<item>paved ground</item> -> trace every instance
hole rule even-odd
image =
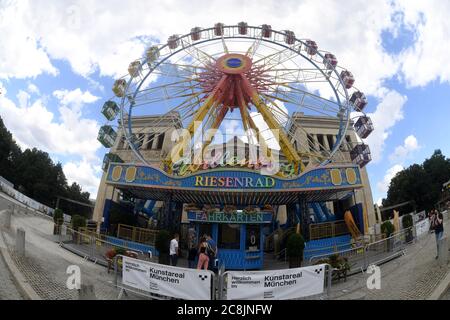
[[[42,299],[51,300],[78,299],[78,291],[67,289],[66,283],[68,276],[66,273],[68,267],[75,264],[81,268],[81,280],[82,284],[94,284],[95,294],[98,299],[106,300],[117,299],[119,292],[113,285],[113,278],[112,274],[108,274],[106,268],[87,261],[76,255],[60,247],[56,238],[52,235],[53,231],[53,224],[51,219],[47,219],[30,213],[26,214],[16,211],[12,218],[12,230],[7,231],[3,229],[3,234],[12,259],[20,271],[28,281],[31,286]],[[26,254],[24,258],[19,256],[13,251],[16,235],[15,230],[20,227],[24,229],[26,233]],[[5,205],[5,200],[0,197],[0,208]]]
[[[449,271],[449,267],[440,267],[435,259],[436,253],[436,246],[434,234],[429,234],[422,236],[415,244],[408,246],[406,254],[381,266],[381,290],[369,290],[366,285],[369,274],[359,274],[348,278],[347,282],[342,282],[333,286],[331,298],[335,299],[400,300],[418,300],[427,299],[445,277]],[[450,223],[448,219],[445,224],[445,229],[449,231]]]
[[[69,265],[77,265],[81,268],[82,276],[82,283],[94,285],[96,295],[98,299],[116,299],[119,293],[117,289],[112,286],[113,278],[103,267],[84,260],[78,256],[58,246],[58,238],[52,235],[53,227],[51,219],[47,219],[30,213],[16,212],[12,220],[13,230],[21,226],[26,232],[26,258],[19,257],[10,249],[12,258],[22,273],[36,292],[44,299],[77,299],[77,292],[68,290],[65,284],[68,276],[65,271]],[[368,290],[366,284],[368,274],[359,274],[349,277],[346,282],[342,281],[333,285],[330,299],[382,299],[393,300],[424,299],[428,298],[449,270],[448,267],[439,267],[437,262],[434,258],[436,254],[434,235],[430,234],[424,236],[414,244],[407,247],[407,254],[381,266],[382,279],[381,284],[381,290]],[[12,299],[21,298],[11,279],[11,275],[4,271],[4,265],[0,259],[0,299]],[[12,249],[15,239],[15,232],[3,232],[8,246]],[[7,201],[0,197],[0,210],[7,208]],[[447,219],[445,229],[450,230],[450,224]],[[450,299],[449,293],[442,299]],[[135,295],[127,298],[137,298]]]
[[[4,261],[3,257],[0,254],[0,300],[22,300],[23,298],[16,287],[16,285],[14,284],[12,276]]]

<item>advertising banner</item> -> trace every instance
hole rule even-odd
[[[227,300],[280,300],[300,298],[321,294],[324,292],[324,285],[326,264],[307,267],[292,269],[264,271],[246,272],[227,272]]]
[[[122,283],[127,286],[145,291],[154,294],[187,300],[211,300],[211,290],[213,273],[211,271],[181,268],[157,264],[131,258],[127,257],[123,257]]]
[[[425,234],[427,234],[430,228],[430,224],[429,219],[426,219],[421,221],[417,223],[416,224],[416,236],[419,237]]]

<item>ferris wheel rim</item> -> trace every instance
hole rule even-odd
[[[205,43],[228,39],[235,39],[258,40],[262,42],[267,42],[291,51],[311,63],[327,80],[327,82],[332,89],[337,101],[336,101],[340,111],[346,108],[345,119],[341,118],[339,124],[339,129],[336,141],[327,159],[316,166],[317,167],[325,166],[330,163],[342,144],[345,132],[347,132],[351,121],[350,117],[351,111],[348,91],[341,76],[338,72],[338,65],[334,66],[328,76],[318,64],[301,51],[302,47],[310,47],[305,40],[299,39],[295,36],[293,44],[288,45],[281,41],[270,40],[262,36],[257,37],[246,34],[232,35],[224,36],[225,29],[239,28],[239,25],[224,26],[222,36],[213,36],[209,38],[193,41],[187,45],[181,40],[186,39],[190,39],[191,35],[200,32],[194,31],[177,37],[177,41],[181,41],[182,45],[180,49],[176,50],[170,49],[168,43],[156,45],[159,53],[169,47],[170,53],[162,59],[158,59],[157,63],[153,64],[149,69],[145,76],[143,77],[134,91],[132,97],[133,101],[138,93],[140,88],[151,74],[162,64],[174,56],[188,49]],[[150,165],[136,148],[132,140],[132,113],[133,103],[130,103],[127,121],[127,126],[128,130],[125,130],[125,110],[126,100],[129,96],[127,93],[121,98],[120,109],[120,122],[123,129],[123,134],[135,156],[145,165]],[[343,92],[344,103],[342,103],[337,87],[331,81],[331,72],[335,75]],[[326,51],[317,49],[314,54],[325,60],[325,56],[321,53]],[[127,92],[135,77],[131,76],[127,83],[125,92]],[[263,31],[263,26],[252,26],[248,25],[246,28]],[[271,29],[271,32],[282,36],[286,36],[286,32]],[[201,32],[206,32],[213,31],[215,27],[200,29]],[[138,60],[142,61],[142,65],[148,64],[148,56]],[[311,95],[321,98],[321,97],[311,93]]]

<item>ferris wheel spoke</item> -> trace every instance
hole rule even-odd
[[[181,43],[182,41],[182,45],[187,53],[198,62],[204,66],[206,66],[210,63],[216,61],[216,59],[207,53],[202,50],[197,46],[196,45],[192,45],[189,41],[186,40],[189,38],[182,38]]]
[[[287,95],[296,93],[314,100],[321,104],[325,105],[329,108],[334,111],[339,111],[340,109],[340,105],[335,101],[330,100],[317,95],[313,94],[310,92],[294,86],[290,86],[287,84],[283,83],[282,86],[288,90],[281,90],[273,91],[274,93]]]

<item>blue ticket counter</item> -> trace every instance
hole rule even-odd
[[[264,240],[263,227],[267,224],[272,222],[272,214],[263,213],[259,216],[254,215],[250,217],[248,216],[242,219],[237,218],[236,222],[231,215],[216,215],[210,218],[205,221],[201,219],[195,219],[193,214],[189,215],[191,222],[195,223],[195,227],[197,239],[197,244],[203,234],[210,234],[217,244],[219,264],[224,264],[227,270],[257,270],[262,269],[264,258]],[[214,221],[218,216],[221,221]]]

